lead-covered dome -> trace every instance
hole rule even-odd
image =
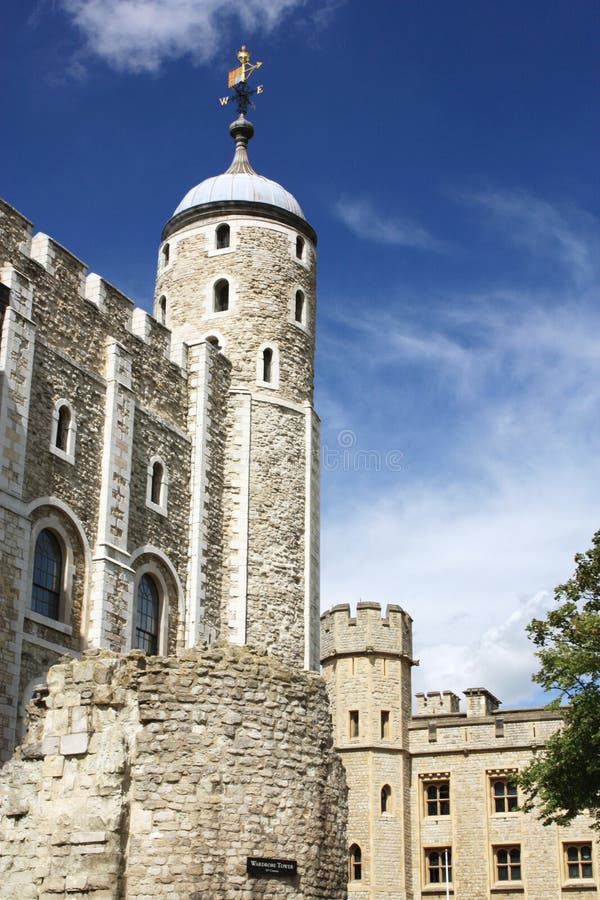
[[[276,182],[256,173],[250,164],[247,154],[247,143],[254,133],[253,125],[242,114],[230,127],[230,133],[237,143],[232,163],[225,173],[206,179],[188,191],[174,212],[172,217],[201,205],[225,201],[236,201],[260,203],[274,206],[305,219],[302,209],[294,196]]]

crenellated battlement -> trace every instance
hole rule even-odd
[[[383,616],[381,604],[374,602],[358,602],[355,616],[351,615],[350,604],[339,604],[321,615],[321,657],[323,662],[335,656],[372,653],[412,658],[412,619],[400,606],[393,604],[387,605]]]
[[[92,311],[100,315],[101,322],[90,321],[90,327],[96,327],[118,340],[123,340],[126,333],[132,334],[146,345],[143,352],[165,358],[182,370],[186,355],[172,345],[171,332],[143,309],[135,306],[134,302],[101,276],[88,270],[87,264],[53,238],[43,232],[33,233],[33,224],[17,210],[0,198],[0,218],[7,245],[1,247],[0,279],[11,291],[10,305],[38,322],[45,312],[36,305],[36,283],[45,278],[44,295],[53,282],[56,289],[53,297],[56,313],[61,313],[63,319],[86,324]],[[23,306],[24,296],[31,302]]]

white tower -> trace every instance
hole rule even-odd
[[[319,664],[319,472],[318,419],[313,409],[316,236],[295,198],[280,185],[256,173],[248,162],[247,145],[254,128],[242,113],[229,129],[235,141],[235,157],[225,173],[201,182],[187,193],[163,229],[159,258],[154,313],[173,333],[173,345],[186,354],[190,383],[189,430],[192,441],[190,540],[187,592],[186,642],[191,645],[204,636],[218,634],[233,642],[265,648],[291,664],[317,669]]]

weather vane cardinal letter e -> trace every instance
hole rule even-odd
[[[227,105],[230,99],[237,102],[238,115],[245,117],[249,107],[255,108],[254,104],[251,99],[252,95],[263,93],[263,84],[258,85],[254,90],[248,87],[247,80],[253,72],[262,66],[262,61],[250,64],[250,54],[245,45],[242,45],[241,49],[237,52],[238,66],[228,71],[228,88],[233,88],[235,94],[219,98],[219,102],[223,106]]]

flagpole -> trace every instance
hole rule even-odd
[[[444,848],[445,875],[446,887],[446,896],[447,900],[449,900],[450,895],[449,882],[449,867],[448,852],[448,848]]]

